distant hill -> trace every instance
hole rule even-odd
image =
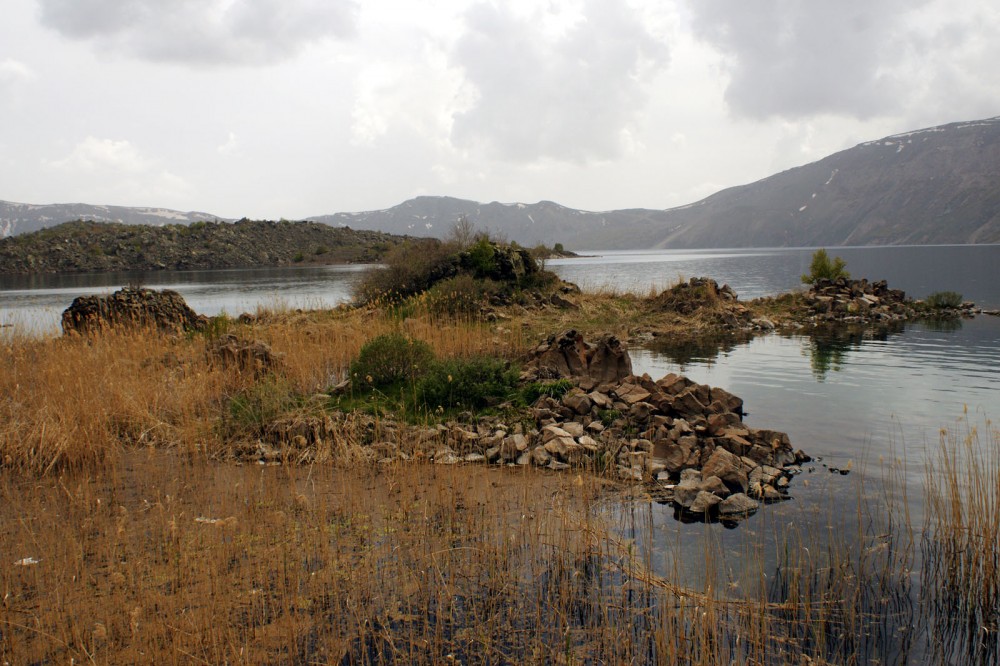
[[[824,246],[857,245],[1000,243],[1000,122],[1000,118],[961,122],[900,134],[861,144],[812,163],[745,185],[726,189],[696,203],[666,210],[632,209],[598,212],[576,210],[548,201],[533,203],[484,203],[448,197],[421,196],[384,210],[319,215],[310,219],[330,225],[410,235],[441,237],[463,216],[479,227],[527,246],[560,243],[571,249]],[[207,213],[185,213],[160,209],[73,205],[36,206],[0,202],[0,236],[10,236],[78,218],[158,225],[216,219]]]
[[[237,268],[379,261],[387,250],[407,239],[376,231],[356,231],[310,222],[279,222],[242,220],[235,223],[219,222],[196,222],[189,225],[174,224],[161,227],[85,221],[69,222],[31,233],[0,239],[0,274],[71,272],[136,271]]]

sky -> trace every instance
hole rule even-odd
[[[691,203],[725,187],[744,184],[881,136],[939,124],[1000,116],[1000,3],[990,0],[513,0],[4,0],[0,21],[0,199],[25,203],[93,203],[203,211],[226,217],[299,219],[327,213],[383,209],[418,195],[446,195],[486,202],[553,201],[579,209],[667,208]]]

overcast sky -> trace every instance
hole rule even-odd
[[[690,203],[727,186],[743,184],[880,136],[938,124],[1000,115],[1000,4],[993,0],[562,0],[467,2],[453,0],[4,0],[0,21],[0,199],[30,203],[81,202],[200,210],[227,217],[288,218],[390,207],[418,194],[447,195],[483,201],[530,202],[547,199],[580,209],[663,208]]]

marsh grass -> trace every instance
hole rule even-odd
[[[931,644],[934,656],[942,660],[953,659],[955,655],[967,655],[974,663],[1000,664],[1000,510],[1000,432],[988,419],[980,426],[966,420],[959,430],[942,430],[935,458],[928,466],[926,475],[927,507],[921,547],[924,563],[922,570],[922,599],[927,608],[926,614],[934,619],[934,639]]]

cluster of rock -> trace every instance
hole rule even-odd
[[[564,379],[549,386],[572,386],[559,396],[543,394],[528,410],[534,422],[505,423],[499,418],[480,418],[476,424],[452,423],[415,429],[389,421],[369,419],[358,431],[359,415],[353,415],[354,441],[365,445],[361,449],[372,461],[387,462],[425,456],[437,464],[484,463],[540,467],[557,470],[583,467],[647,485],[653,495],[672,502],[684,516],[732,521],[755,511],[761,503],[785,499],[790,478],[799,471],[797,464],[807,459],[801,452],[794,452],[786,433],[752,428],[743,424],[743,400],[722,389],[703,385],[672,373],[655,382],[648,375],[634,376],[627,350],[615,337],[607,336],[590,345],[574,330],[554,336],[533,351],[524,376],[526,380]],[[328,415],[296,418],[269,426],[267,441],[255,451],[261,461],[284,459],[310,461],[328,457],[332,439],[344,437],[344,430]]]
[[[719,285],[716,280],[706,277],[695,277],[686,282],[681,282],[662,292],[652,299],[656,308],[665,312],[673,312],[686,317],[697,315],[710,326],[721,330],[740,331],[768,331],[775,328],[775,324],[764,317],[757,317],[750,309],[739,302],[737,293],[727,284]]]
[[[88,333],[121,326],[131,327],[152,326],[167,331],[197,330],[205,326],[207,318],[194,312],[186,303],[180,294],[171,290],[158,291],[144,288],[126,287],[106,296],[78,296],[62,314],[61,325],[64,333]]]
[[[804,299],[813,320],[817,322],[829,322],[862,323],[882,321],[900,321],[914,317],[916,313],[912,302],[907,299],[904,291],[889,288],[885,280],[870,283],[867,279],[853,280],[845,278],[817,280],[805,294]]]

